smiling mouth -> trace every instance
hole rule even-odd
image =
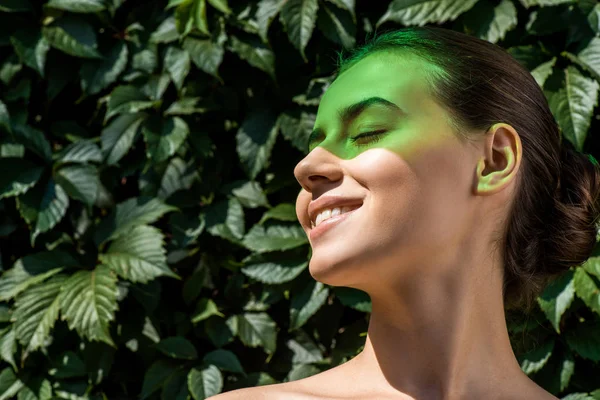
[[[330,211],[329,216],[324,219],[318,219],[321,214],[317,215],[316,219],[310,221],[311,229],[313,229],[328,221],[333,219],[337,219],[345,214],[350,213],[361,207],[363,203],[347,206],[333,207],[329,209]],[[334,208],[340,209],[340,213],[334,216],[331,215],[331,213]]]

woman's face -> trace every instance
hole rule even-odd
[[[425,63],[417,58],[391,53],[376,53],[365,58],[338,77],[326,91],[319,105],[308,155],[297,164],[293,172],[302,188],[297,198],[296,211],[299,221],[309,238],[312,251],[309,269],[315,279],[331,285],[367,288],[369,282],[381,283],[383,279],[406,279],[411,273],[420,273],[424,263],[435,270],[434,262],[453,256],[470,227],[476,225],[473,216],[473,188],[478,157],[475,149],[460,142],[448,123],[448,114],[428,93],[424,75]],[[356,209],[319,232],[315,230],[309,217],[309,205],[328,196],[337,196],[356,200],[350,204]],[[379,132],[375,136],[353,139],[366,132]],[[332,210],[336,204],[325,206]]]

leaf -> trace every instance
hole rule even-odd
[[[121,235],[111,244],[106,253],[99,255],[100,261],[106,265],[124,279],[134,282],[146,283],[160,276],[167,276],[180,279],[178,275],[171,271],[167,265],[164,244],[164,237],[161,231],[155,227],[144,225],[134,227],[127,232],[127,235]]]
[[[575,1],[573,0],[519,0],[524,7],[527,8],[534,6],[553,6],[566,3],[572,3]]]
[[[130,149],[133,144],[137,132],[140,125],[146,118],[146,114],[126,114],[119,116],[108,125],[101,133],[101,140],[102,152],[108,165],[115,165]]]
[[[236,198],[229,199],[220,201],[211,205],[207,208],[205,213],[206,229],[211,235],[218,236],[236,243],[243,238],[245,230],[244,212],[241,203]]]
[[[244,246],[250,250],[260,253],[272,251],[281,251],[294,248],[302,245],[308,243],[307,237],[302,227],[295,225],[290,226],[280,225],[272,225],[267,227],[258,224],[253,226],[243,239]]]
[[[471,11],[480,11],[473,15],[471,22],[475,27],[475,35],[479,38],[494,43],[504,39],[506,33],[516,27],[517,23],[517,10],[511,0],[502,0],[500,4],[496,5],[490,2],[484,1],[477,4]]]
[[[596,362],[600,361],[600,326],[597,321],[589,321],[577,325],[566,333],[565,338],[569,347],[583,358]]]
[[[174,154],[184,142],[189,133],[189,128],[185,121],[179,117],[174,117],[164,120],[157,120],[151,119],[142,127],[142,131],[146,144],[146,154],[149,160],[158,163],[166,160]]]
[[[236,197],[244,207],[250,208],[265,207],[269,207],[268,201],[259,182],[255,181],[236,180],[230,184],[226,185],[222,188],[222,192],[226,194],[230,193]]]
[[[581,266],[584,270],[590,274],[600,278],[600,257],[589,257]]]
[[[283,6],[279,14],[279,18],[286,31],[290,41],[300,52],[305,62],[308,62],[304,50],[312,35],[316,21],[319,4],[317,0],[287,0]]]
[[[257,6],[257,10],[255,16],[256,21],[258,26],[258,32],[263,42],[267,43],[268,41],[267,35],[269,27],[272,21],[277,15],[286,2],[286,0],[260,0]]]
[[[543,87],[546,80],[551,74],[554,66],[556,62],[556,57],[553,57],[551,60],[541,64],[531,71],[532,75],[540,87]]]
[[[208,39],[202,40],[187,37],[183,42],[182,46],[189,54],[194,64],[201,70],[219,79],[218,69],[223,60],[224,50],[221,42],[214,42]]]
[[[10,120],[10,116],[7,108],[5,103],[0,100],[0,126],[1,130],[0,131],[3,131],[11,133],[12,131]]]
[[[74,259],[71,255],[63,251],[54,250],[35,253],[23,257],[19,259],[14,263],[13,267],[5,271],[0,278],[0,301],[6,301],[16,296],[30,286],[40,283],[66,268],[75,267],[79,265],[78,260]]]
[[[173,102],[169,107],[164,113],[164,115],[190,115],[207,111],[206,108],[195,107],[200,99],[201,98],[196,97],[192,98],[182,98]]]
[[[519,357],[519,362],[522,370],[525,374],[530,375],[540,370],[545,366],[549,359],[552,354],[555,344],[554,340],[548,340],[543,344],[531,350]]]
[[[24,348],[26,352],[32,352],[39,348],[44,346],[49,337],[55,322],[58,318],[59,312],[59,295],[61,286],[65,279],[65,275],[56,275],[48,281],[30,288],[17,297],[15,304],[15,310],[14,314],[15,324],[15,333],[20,343]]]
[[[281,131],[283,137],[299,150],[304,153],[308,153],[308,139],[315,123],[316,115],[312,113],[308,113],[303,111],[294,110],[285,112],[279,115],[277,124]]]
[[[56,182],[74,199],[79,200],[90,206],[95,204],[100,184],[97,168],[91,165],[68,165],[60,168],[56,171],[55,176]]]
[[[574,272],[570,270],[565,274],[551,282],[544,290],[542,294],[536,299],[540,307],[557,332],[560,333],[560,325],[561,318],[572,302],[575,294],[574,283]]]
[[[257,68],[265,72],[274,80],[276,80],[275,73],[275,54],[269,49],[259,45],[258,43],[254,44],[245,43],[234,36],[231,36],[231,41],[229,50],[237,54],[242,59],[248,62],[252,66]]]
[[[159,199],[143,196],[135,198],[131,198],[117,205],[115,210],[102,223],[98,230],[98,237],[99,243],[116,238],[125,233],[128,233],[133,227],[153,223],[168,212],[177,210],[177,208],[164,203]]]
[[[596,80],[600,80],[600,37],[594,37],[583,50],[579,52],[574,60],[588,70],[594,76]]]
[[[99,265],[93,270],[82,270],[75,273],[62,285],[60,299],[61,319],[66,320],[70,329],[75,329],[82,338],[93,340],[102,341],[116,348],[109,332],[109,324],[114,318],[115,312],[118,308],[117,301],[117,279],[106,265]]]
[[[294,330],[304,325],[308,320],[312,316],[318,311],[325,302],[329,294],[329,288],[322,283],[317,281],[311,281],[306,285],[302,291],[291,297],[290,320],[289,331]]]
[[[233,316],[226,321],[230,321],[233,323],[229,324],[222,318],[208,318],[204,324],[207,336],[208,336],[212,343],[216,347],[221,347],[232,341],[238,329],[233,329],[230,325],[237,324],[237,318]]]
[[[384,15],[380,18],[376,24],[377,27],[387,21],[395,22],[405,26],[414,25],[422,26],[429,23],[433,23],[440,24],[449,21],[455,20],[458,16],[467,11],[475,5],[478,0],[395,0],[389,4],[388,9]]]
[[[578,151],[582,151],[587,134],[594,108],[598,102],[598,92],[600,85],[594,80],[583,76],[576,68],[569,66],[565,71],[566,82],[565,87],[560,89],[556,92],[548,92],[547,94],[549,105],[561,128],[563,136],[572,143]]]
[[[201,298],[197,304],[195,312],[190,321],[195,324],[207,319],[212,316],[217,315],[223,317],[225,315],[218,311],[218,307],[213,300],[206,298]]]
[[[166,380],[162,388],[161,393],[161,400],[186,400],[190,398],[189,395],[187,383],[187,379],[188,371],[180,368]]]
[[[42,35],[52,47],[65,53],[76,57],[87,58],[103,58],[97,50],[96,38],[93,27],[81,19],[65,17],[58,20],[54,25],[42,27]]]
[[[50,0],[47,4],[48,7],[59,9],[76,13],[92,13],[99,12],[105,9],[106,7],[103,0]]]
[[[178,91],[181,91],[184,81],[190,70],[191,64],[190,56],[187,51],[172,46],[167,49],[164,59],[164,67],[169,73],[174,84]]]
[[[145,373],[140,395],[140,399],[145,399],[161,388],[167,380],[182,368],[172,360],[168,360],[158,359],[149,367]]]
[[[156,43],[168,43],[177,40],[179,37],[174,17],[170,16],[162,21],[158,28],[152,33],[150,37],[150,41]]]
[[[243,344],[249,347],[255,347],[262,346],[267,353],[270,354],[274,353],[276,349],[276,336],[277,338],[276,324],[267,313],[252,313],[249,312],[237,315],[238,335]]]
[[[6,158],[0,158],[0,199],[6,197],[10,197],[22,194],[28,191],[39,179],[43,171],[43,168],[23,158],[8,157]]]
[[[24,29],[15,33],[10,39],[16,53],[21,61],[28,66],[38,72],[43,78],[47,53],[50,47],[50,46],[46,39],[41,35],[41,31],[32,31],[28,29]]]
[[[298,222],[295,205],[290,203],[281,203],[266,211],[263,215],[258,223],[262,224],[269,219],[273,219],[281,221]]]
[[[286,342],[287,347],[294,353],[291,360],[293,364],[307,364],[319,362],[323,360],[323,356],[319,348],[309,336],[307,333],[301,330],[297,330],[294,338],[290,339]]]
[[[4,329],[0,333],[0,358],[8,363],[12,366],[14,370],[18,370],[14,359],[14,356],[17,350],[17,347],[15,335],[14,324]]]
[[[275,118],[268,110],[252,111],[242,124],[236,135],[237,151],[244,170],[251,180],[254,180],[260,171],[265,168],[268,164],[272,149],[275,143],[278,131]]]
[[[13,399],[16,395],[21,389],[24,385],[22,381],[21,382],[10,368],[5,368],[0,374],[0,400]]]
[[[83,91],[88,94],[96,94],[114,83],[125,69],[127,65],[129,52],[127,47],[124,41],[119,41],[111,48],[101,61],[92,60],[84,61],[81,68],[81,86]]]
[[[244,266],[241,270],[244,274],[260,282],[268,284],[279,284],[291,281],[299,275],[308,265],[307,259],[303,257],[292,257],[288,254],[283,252],[274,252],[266,254],[254,254],[243,260]]]
[[[159,104],[160,100],[154,101],[151,100],[136,87],[129,85],[117,86],[111,93],[109,98],[105,122],[115,115],[124,113],[129,114],[135,113],[153,107],[158,104]]]
[[[91,140],[80,139],[66,147],[58,154],[57,158],[60,163],[83,163],[94,162],[98,163],[102,162],[102,154],[100,148]]]
[[[194,182],[200,179],[195,163],[191,161],[186,164],[181,158],[175,156],[169,163],[162,178],[158,195],[159,199],[166,199],[179,190],[185,190],[190,188]]]
[[[209,365],[202,368],[192,368],[188,375],[188,388],[194,400],[202,400],[220,393],[223,388],[223,378],[221,373],[217,367],[213,365]]]
[[[317,21],[317,25],[326,37],[333,42],[341,45],[345,48],[351,48],[355,46],[356,26],[353,20],[353,14],[347,11],[342,10],[336,7],[331,7],[324,3],[323,2],[322,7],[323,12],[319,14]]]
[[[230,14],[232,12],[228,4],[228,0],[208,0],[208,3],[215,8],[220,11],[226,14]]]
[[[52,151],[49,143],[44,133],[27,125],[17,124],[13,126],[13,139],[18,143],[23,145],[37,155],[44,161],[49,162],[52,160]]]
[[[155,345],[155,348],[164,354],[172,358],[193,360],[198,358],[197,352],[193,344],[183,337],[179,336],[175,336],[173,337],[165,338]]]
[[[40,182],[32,189],[21,195],[17,199],[17,206],[21,214],[32,229],[31,234],[31,245],[33,246],[38,235],[51,229],[65,216],[69,204],[69,200],[67,195],[63,188],[55,183],[54,179],[50,179],[45,182]]]
[[[591,277],[587,274],[585,270],[577,267],[574,276],[574,286],[576,295],[583,300],[586,305],[593,311],[600,314],[600,289]]]
[[[336,296],[344,306],[350,307],[362,312],[371,313],[372,311],[372,307],[371,300],[369,295],[363,291],[356,289],[348,287],[336,287],[333,289]]]
[[[0,11],[9,12],[16,12],[31,11],[32,9],[31,5],[28,0],[2,0],[0,3]]]
[[[209,352],[203,356],[203,363],[211,364],[216,366],[222,370],[243,374],[245,375],[245,372],[237,356],[232,352],[228,350],[219,349]]]
[[[54,367],[49,370],[49,374],[55,378],[62,379],[86,376],[85,365],[79,356],[74,351],[66,351],[58,357],[52,363]]]

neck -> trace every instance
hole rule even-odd
[[[430,259],[419,267],[411,264],[411,270],[419,271],[417,275],[383,286],[365,288],[372,301],[372,310],[364,349],[353,361],[356,367],[366,375],[360,379],[389,390],[390,395],[399,391],[418,399],[437,399],[444,400],[490,398],[490,391],[501,390],[495,393],[506,393],[506,389],[527,378],[521,370],[512,350],[507,329],[501,292],[502,282],[502,264],[497,260],[464,251],[465,246],[461,252],[440,255],[437,260]],[[439,258],[446,259],[445,264]]]

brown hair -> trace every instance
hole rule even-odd
[[[600,172],[596,161],[575,150],[570,142],[562,139],[558,126],[542,90],[530,72],[501,47],[481,39],[452,30],[434,27],[410,27],[377,34],[360,47],[338,53],[338,69],[336,77],[365,57],[379,51],[405,51],[426,61],[432,68],[428,68],[427,77],[431,93],[447,110],[452,118],[449,122],[460,139],[473,140],[465,132],[486,131],[497,122],[510,124],[518,133],[521,139],[523,152],[518,186],[505,229],[495,243],[504,247],[504,276],[503,295],[505,307],[530,309],[548,282],[572,267],[582,264],[591,254],[596,243],[598,211],[597,202],[600,190]]]

